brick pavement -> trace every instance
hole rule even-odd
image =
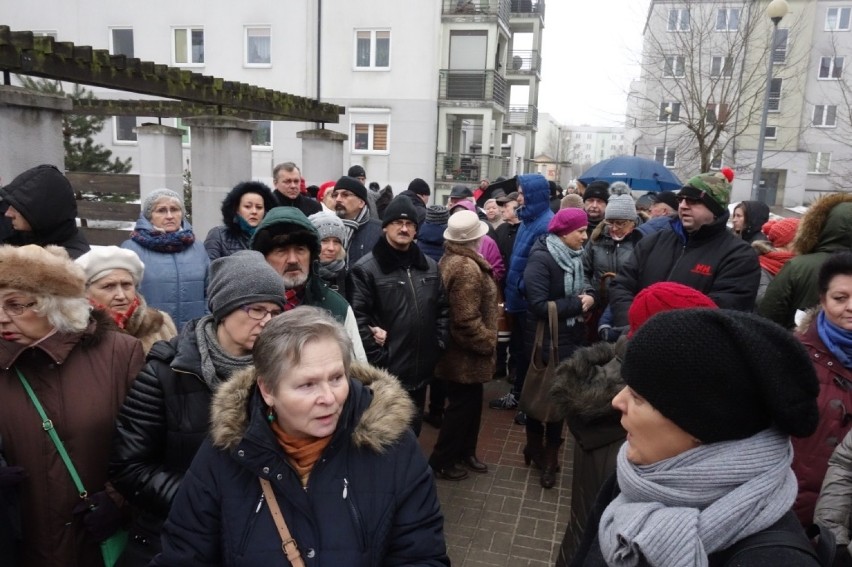
[[[570,504],[572,449],[570,434],[565,430],[566,442],[561,453],[562,468],[554,488],[546,491],[539,485],[539,471],[524,465],[522,450],[525,443],[524,428],[513,423],[514,411],[488,409],[488,401],[507,392],[509,385],[503,380],[486,383],[481,431],[478,444],[479,458],[491,468],[487,474],[470,473],[467,479],[460,481],[437,480],[438,493],[445,519],[445,532],[450,559],[455,567],[481,567],[490,566],[549,567],[553,565],[566,525]],[[437,430],[424,422],[420,441],[427,458],[437,438]]]

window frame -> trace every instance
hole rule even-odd
[[[687,32],[691,30],[690,13],[690,8],[669,8],[666,26],[666,32]],[[674,20],[674,25],[672,28],[672,15],[676,13]]]
[[[253,130],[251,134],[251,149],[258,151],[273,151],[273,135],[274,123],[270,120],[251,120],[250,122],[259,124],[260,123],[269,123],[269,144],[255,144],[255,134],[261,130],[259,129]]]
[[[714,24],[714,31],[721,32],[737,32],[739,28],[739,24],[742,13],[741,8],[730,7],[732,8],[718,8],[716,15],[716,20]],[[720,16],[724,13],[724,27],[720,27]],[[734,27],[731,27],[731,14],[736,14],[734,25]]]
[[[187,68],[200,68],[206,66],[206,57],[204,52],[206,44],[205,29],[203,25],[180,25],[176,26],[171,26],[171,53],[172,65]],[[179,29],[187,32],[186,42],[187,41],[186,48],[189,62],[177,62],[177,42],[176,33]],[[192,61],[193,57],[192,42],[192,33],[200,30],[202,34],[202,62],[197,62]]]
[[[837,105],[827,105],[815,104],[813,107],[811,125],[816,128],[837,128]],[[833,117],[833,121],[829,123],[828,118]],[[832,116],[830,109],[834,109]]]
[[[250,25],[248,24],[243,26],[243,67],[248,68],[270,68],[273,66],[272,61],[272,26],[268,24],[258,24]],[[257,63],[249,61],[250,46],[249,43],[249,33],[253,30],[264,30],[268,32],[266,36],[269,41],[269,61]]]
[[[725,79],[733,78],[734,70],[734,59],[730,56],[711,56],[711,62],[710,77],[713,78],[727,78]],[[718,70],[715,69],[717,60],[718,62]]]
[[[134,123],[133,128],[138,127],[138,120],[136,116],[116,116],[112,116],[112,142],[114,145],[129,146],[135,146],[138,142],[137,134],[134,131],[132,139],[123,139],[119,138],[119,133],[121,129],[119,126],[119,119],[132,119]]]
[[[776,41],[772,50],[772,60],[774,65],[781,65],[786,64],[789,51],[789,28],[777,28],[776,40],[778,40],[783,31],[783,46],[780,45],[782,41]]]
[[[685,77],[685,56],[681,55],[668,55],[664,57],[664,61],[663,78],[681,78]]]
[[[850,24],[852,21],[852,7],[846,6],[837,6],[833,7],[827,7],[826,12],[824,31],[849,31],[852,27]],[[832,28],[830,24],[832,11],[835,11],[835,24]],[[846,27],[841,27],[843,19],[843,12],[846,11]]]
[[[821,56],[817,76],[817,80],[830,81],[837,81],[842,80],[842,75],[844,68],[845,60],[845,56],[838,56],[836,55],[832,56]],[[834,76],[837,71],[838,66],[836,60],[840,60],[839,70],[840,69],[838,76]],[[824,68],[827,68],[827,76],[821,76]],[[829,59],[829,65],[825,67],[824,62]]]
[[[771,80],[767,111],[771,113],[779,113],[781,110],[781,102],[783,95],[783,85],[784,83],[783,78],[775,77]],[[778,84],[777,95],[773,95],[773,91],[777,89],[773,89],[774,84]]]
[[[672,147],[664,146],[654,146],[654,161],[661,162],[658,158],[660,152],[662,151],[664,159],[662,162],[665,168],[675,168],[677,165],[677,153],[676,148]],[[668,158],[671,157],[671,164],[668,163]]]
[[[816,175],[826,175],[830,174],[831,170],[832,152],[809,152],[809,161],[807,174]],[[820,170],[820,166],[824,160],[822,159],[827,156],[827,162],[823,171]],[[812,169],[811,161],[813,161],[813,167]]]
[[[764,136],[764,140],[777,140],[777,126],[773,125],[767,125],[764,130],[763,134]],[[772,135],[767,135],[767,132],[771,129],[772,131]]]
[[[391,71],[392,61],[392,39],[391,28],[387,28],[354,28],[353,32],[353,70],[361,72],[374,72],[378,71],[383,72]],[[369,33],[370,46],[369,59],[369,64],[364,66],[359,65],[358,49],[359,33]],[[376,63],[378,33],[388,33],[387,41],[388,43],[387,50],[387,66],[378,66]]]
[[[705,121],[714,125],[721,122],[723,124],[727,123],[730,112],[730,108],[728,104],[724,103],[708,103],[705,109]]]
[[[134,28],[131,26],[109,26],[109,52],[113,55],[123,55],[126,57],[131,58],[135,57],[135,39]],[[128,54],[126,53],[117,53],[115,47],[115,38],[114,31],[119,31],[129,30],[131,33],[131,40],[133,43],[133,53]]]
[[[676,101],[662,101],[658,107],[657,122],[663,124],[673,124],[679,122],[679,115],[681,107],[681,103]],[[672,112],[668,115],[665,114],[665,109],[668,105],[672,107]]]
[[[709,169],[716,171],[721,170],[724,165],[724,152],[714,148],[713,151],[712,158],[709,165]]]
[[[351,108],[347,110],[350,117],[349,131],[350,139],[350,153],[361,155],[390,155],[391,139],[391,110],[387,108]],[[360,126],[367,126],[367,148],[356,148],[357,141],[356,128]],[[385,126],[385,149],[375,149],[376,133],[376,126]]]
[[[191,148],[191,127],[186,125],[182,123],[182,119],[178,117],[179,118],[175,118],[175,122],[174,127],[183,130],[184,134],[182,135],[181,144],[182,148]]]

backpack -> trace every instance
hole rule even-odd
[[[836,550],[835,543],[835,538],[832,532],[820,525],[814,523],[807,531],[807,538],[802,537],[800,533],[785,529],[777,524],[769,529],[751,535],[737,542],[732,546],[716,554],[722,567],[733,567],[737,565],[736,558],[745,552],[766,547],[777,548],[782,547],[795,549],[814,558],[822,567],[830,567],[833,563]],[[809,540],[817,538],[815,547]]]

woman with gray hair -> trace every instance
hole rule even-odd
[[[94,317],[85,295],[85,278],[82,268],[74,263],[62,247],[28,245],[20,248],[0,245],[0,426],[6,458],[10,467],[19,467],[22,525],[21,566],[103,564],[98,543],[111,536],[121,526],[120,500],[107,484],[108,449],[119,407],[145,359],[140,342],[121,332],[105,317]],[[47,431],[56,431],[86,491],[82,495]],[[45,417],[36,409],[40,404]]]
[[[202,445],[180,488],[163,531],[163,551],[151,565],[287,565],[290,554],[301,555],[319,565],[396,565],[429,566],[449,565],[443,533],[443,521],[433,480],[410,425],[415,407],[394,377],[377,368],[351,361],[351,344],[345,329],[323,309],[303,305],[274,319],[264,328],[254,350],[254,366],[239,373],[220,388],[212,402],[212,435]]]
[[[147,268],[138,289],[151,305],[168,313],[180,330],[189,320],[206,314],[207,271],[210,261],[204,245],[196,240],[192,227],[186,219],[186,212],[182,198],[175,192],[168,189],[156,189],[144,199],[141,206],[141,215],[129,240],[122,243],[121,247],[135,252]]]

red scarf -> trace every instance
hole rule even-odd
[[[303,487],[307,485],[310,472],[331,439],[331,435],[321,438],[302,438],[293,436],[287,433],[278,425],[277,421],[271,422],[271,428],[279,444],[284,451],[289,461],[299,476]]]
[[[300,286],[296,288],[287,289],[285,292],[285,304],[283,310],[288,311],[302,304],[303,298],[304,286]]]
[[[90,299],[89,302],[95,309],[103,311],[111,316],[115,323],[120,329],[124,330],[128,321],[140,305],[140,301],[137,295],[124,313],[118,312],[106,306],[100,304]]]
[[[774,277],[789,260],[795,256],[795,253],[784,250],[775,250],[759,256],[759,261],[761,268],[765,270]]]

